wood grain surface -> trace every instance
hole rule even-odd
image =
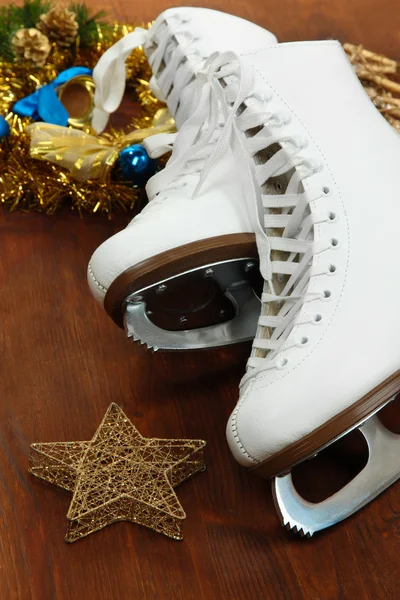
[[[0,600],[143,600],[258,599],[275,600],[400,599],[400,484],[394,486],[356,516],[308,541],[296,538],[280,527],[274,510],[269,483],[254,478],[235,463],[225,443],[225,423],[237,397],[237,385],[244,368],[248,347],[182,356],[151,354],[132,344],[93,301],[86,283],[86,265],[91,254],[100,243],[125,225],[127,215],[110,221],[99,217],[81,219],[70,213],[50,217],[26,214],[2,214],[0,221]],[[28,474],[29,444],[35,441],[87,440],[92,436],[111,401],[118,402],[145,436],[202,438],[208,441],[208,471],[181,485],[176,491],[187,513],[184,542],[175,542],[134,524],[119,523],[69,546],[63,540],[70,495],[37,480]],[[305,0],[219,1],[198,4],[232,12],[273,30],[281,41],[332,37],[364,45],[400,60],[400,14],[397,0]],[[324,455],[309,473],[304,465],[296,477],[311,499],[336,486],[357,467],[344,450],[338,456]],[[168,5],[157,1],[112,0],[108,8],[113,17],[134,22],[153,19]]]

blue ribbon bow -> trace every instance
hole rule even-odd
[[[22,117],[29,117],[36,121],[43,121],[47,123],[58,125],[66,127],[68,124],[69,114],[58,98],[56,91],[59,86],[80,75],[91,75],[93,70],[83,67],[72,67],[60,73],[53,82],[43,86],[38,90],[32,94],[16,102],[11,111]]]

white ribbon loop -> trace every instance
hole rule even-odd
[[[126,84],[126,70],[125,61],[134,49],[145,44],[148,36],[148,31],[137,27],[133,32],[124,37],[106,51],[102,56],[93,71],[93,77],[96,87],[94,99],[95,105],[92,122],[93,127],[99,134],[103,131],[107,125],[110,115],[118,109],[122,101],[124,95]]]

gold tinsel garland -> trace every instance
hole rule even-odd
[[[27,64],[0,60],[0,115],[6,116],[11,128],[11,135],[0,142],[0,203],[9,209],[38,210],[51,214],[60,207],[67,204],[81,213],[85,212],[110,214],[115,209],[132,209],[136,204],[140,191],[113,179],[108,174],[104,180],[78,182],[65,170],[46,162],[38,161],[30,156],[30,138],[25,129],[31,120],[22,119],[10,113],[10,109],[17,100],[31,94],[42,86],[54,80],[58,73],[74,65],[80,65],[93,68],[103,53],[119,39],[134,30],[135,26],[115,23],[111,31],[104,32],[99,24],[97,30],[97,42],[80,50],[78,39],[73,52],[53,45],[48,62],[40,69]],[[396,130],[400,133],[400,84],[396,82],[399,63],[386,57],[350,44],[344,44],[345,50],[358,76],[374,104]],[[127,86],[140,105],[141,115],[132,119],[131,129],[150,127],[157,110],[162,106],[152,94],[149,85],[151,71],[142,48],[136,48],[127,61]],[[128,132],[114,131],[110,133],[117,140]]]
[[[62,206],[67,205],[81,213],[85,212],[110,214],[117,209],[132,210],[140,195],[140,190],[114,179],[108,173],[105,179],[81,182],[75,180],[68,171],[50,163],[36,160],[30,156],[30,136],[26,130],[27,125],[32,123],[31,119],[19,117],[9,111],[16,101],[31,94],[44,85],[54,80],[58,73],[74,65],[84,66],[93,69],[104,52],[119,39],[132,31],[137,26],[114,23],[111,34],[103,35],[102,28],[98,25],[98,41],[89,48],[79,49],[79,42],[72,53],[68,50],[61,49],[54,44],[49,60],[43,68],[34,68],[29,64],[0,60],[0,115],[5,115],[11,129],[11,134],[0,141],[0,203],[8,209],[37,210],[52,214]],[[142,48],[136,48],[127,60],[127,90],[140,105],[140,115],[133,118],[128,130],[147,128],[152,124],[153,118],[162,105],[152,94],[149,87],[151,70]],[[117,142],[128,131],[114,131],[106,134]]]
[[[73,52],[60,48],[53,44],[50,58],[43,67],[36,69],[30,64],[19,62],[11,62],[0,59],[0,115],[7,115],[16,101],[34,92],[42,86],[54,80],[58,73],[74,65],[79,65],[93,69],[104,52],[121,38],[130,33],[137,27],[146,27],[143,23],[136,25],[126,25],[115,23],[111,33],[103,34],[102,27],[98,25],[98,41],[89,48],[80,49],[79,40]],[[151,70],[142,47],[134,50],[126,61],[127,75],[127,88],[136,90],[141,106],[149,113],[145,116],[150,117],[161,105],[152,95],[148,85],[151,75]],[[152,24],[147,23],[147,28]]]

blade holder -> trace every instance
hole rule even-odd
[[[183,350],[206,349],[229,345],[253,339],[256,332],[260,308],[260,301],[255,291],[255,286],[258,281],[258,263],[253,259],[248,257],[234,260],[209,264],[182,273],[135,292],[126,299],[124,319],[124,323],[127,335],[155,350]],[[217,312],[222,320],[231,312],[233,316],[228,320],[213,325],[177,331],[161,328],[153,322],[153,310],[147,307],[156,294],[158,301],[162,300],[169,288],[174,285],[188,290],[200,281],[210,281],[211,279],[228,302],[230,309],[222,308]],[[181,314],[176,318],[182,326],[189,324],[188,314]]]

